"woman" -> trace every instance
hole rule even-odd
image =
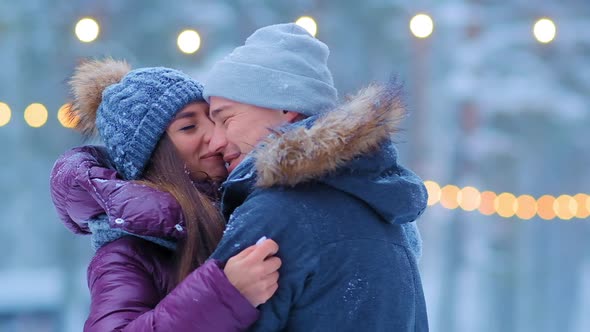
[[[97,251],[88,268],[88,284],[91,294],[90,312],[84,331],[234,331],[247,329],[257,318],[256,306],[265,302],[276,292],[280,259],[274,256],[278,250],[277,244],[270,239],[251,246],[229,260],[225,266],[206,258],[213,252],[223,233],[225,223],[214,205],[217,192],[215,183],[227,175],[221,156],[206,152],[213,125],[207,117],[208,107],[201,95],[202,87],[185,74],[168,68],[146,68],[131,71],[126,63],[108,60],[84,62],[76,70],[71,82],[74,99],[72,113],[79,118],[78,129],[87,135],[98,133],[106,148],[91,146],[76,148],[60,157],[53,168],[51,178],[51,194],[59,216],[69,229],[78,234],[92,234],[92,245]]]

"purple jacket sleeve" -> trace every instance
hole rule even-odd
[[[216,261],[210,260],[189,275],[168,294],[162,298],[157,273],[142,257],[143,253],[124,250],[115,244],[118,240],[100,249],[88,268],[88,281],[91,294],[91,304],[90,313],[83,331],[206,331],[244,331],[258,319],[258,311],[233,287]]]

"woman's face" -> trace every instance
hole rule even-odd
[[[227,178],[227,172],[222,155],[218,153],[209,153],[208,147],[214,127],[213,123],[208,116],[208,104],[204,102],[197,102],[185,106],[176,116],[169,126],[166,132],[177,149],[185,163],[187,168],[190,172],[193,179],[203,179],[207,177],[204,173],[216,180],[221,180]]]

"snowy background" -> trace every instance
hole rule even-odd
[[[235,0],[231,1],[79,0],[0,0],[0,253],[0,331],[81,331],[88,309],[85,270],[92,254],[88,238],[72,236],[58,221],[48,191],[49,172],[59,153],[84,142],[78,134],[62,126],[55,115],[67,99],[66,81],[79,59],[109,55],[129,60],[134,67],[162,65],[179,68],[198,78],[217,60],[244,41],[251,32],[264,25],[294,21],[306,14],[317,20],[317,37],[331,47],[330,66],[342,97],[369,83],[397,75],[405,84],[411,116],[404,124],[405,131],[399,139],[402,160],[430,183],[433,196],[432,205],[418,223],[424,237],[424,255],[420,263],[432,331],[437,332],[570,332],[590,331],[590,202],[583,204],[590,191],[590,0],[411,0],[321,0]],[[478,190],[534,197],[570,195],[578,198],[577,210],[565,198],[549,208],[539,206],[539,215],[519,218],[505,208],[513,201],[497,200],[498,213],[482,196],[480,209],[468,206],[466,191],[460,209],[452,187],[447,187],[439,198],[436,186],[474,187]],[[95,42],[82,43],[73,32],[76,22],[87,15],[99,22],[101,30]],[[176,44],[177,34],[188,27],[199,31],[202,41],[199,51],[189,55],[180,52]],[[432,36],[418,40],[409,29],[410,18],[423,11],[435,20]],[[551,18],[558,28],[554,42],[539,44],[533,34],[533,24],[541,17]],[[22,115],[30,103],[42,103],[48,111],[48,120],[39,129],[29,126]],[[11,109],[11,119],[6,123],[7,107]]]

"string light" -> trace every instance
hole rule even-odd
[[[517,209],[516,214],[520,219],[527,220],[532,219],[536,215],[537,211],[537,201],[532,196],[528,195],[522,195],[517,198]]]
[[[533,33],[538,42],[546,44],[552,42],[555,38],[557,29],[555,23],[550,19],[546,18],[542,18],[537,21],[534,25],[533,29]]]
[[[556,198],[550,195],[545,195],[537,199],[530,195],[522,195],[517,197],[512,193],[505,192],[499,194],[489,191],[481,192],[477,189],[469,186],[462,188],[452,185],[446,185],[442,189],[438,183],[429,180],[424,182],[429,195],[428,206],[439,204],[450,210],[460,208],[465,211],[478,211],[482,214],[489,216],[496,214],[504,218],[516,217],[523,220],[529,220],[537,216],[545,220],[559,219],[568,220],[575,218],[584,219],[590,217],[590,195],[581,193],[574,196],[562,195]]]
[[[485,215],[492,215],[496,213],[495,204],[496,196],[497,196],[494,192],[488,191],[483,191],[480,196],[481,200],[479,211],[479,212]]]
[[[188,54],[192,54],[198,51],[201,45],[201,38],[198,32],[194,30],[189,29],[183,31],[178,35],[177,42],[178,47],[183,53]]]
[[[425,38],[429,37],[432,33],[434,28],[434,23],[432,19],[429,15],[421,13],[414,16],[410,21],[410,30],[415,37],[420,38]]]
[[[494,205],[495,209],[499,215],[505,218],[510,218],[516,214],[517,208],[516,198],[513,194],[509,193],[502,193],[497,196],[495,202],[494,200]]]
[[[0,127],[4,126],[10,122],[11,116],[11,110],[9,106],[5,103],[0,102]]]
[[[78,21],[75,27],[75,33],[78,39],[83,42],[88,43],[94,41],[98,36],[100,31],[100,27],[96,20],[90,17],[86,17]]]
[[[452,185],[447,185],[441,189],[441,195],[440,204],[444,207],[448,209],[455,209],[459,207],[459,203],[458,198],[460,189],[456,186]]]
[[[573,197],[577,204],[577,210],[575,216],[577,218],[588,218],[590,215],[590,196],[582,193],[578,194]]]
[[[295,23],[303,28],[308,31],[311,35],[315,37],[317,34],[317,24],[315,20],[311,17],[307,16],[303,16],[298,19],[297,19]]]
[[[63,127],[68,128],[74,128],[80,120],[70,112],[71,104],[67,103],[66,102],[58,111],[57,116],[58,120]]]
[[[571,196],[567,195],[561,195],[554,201],[553,208],[558,218],[565,220],[569,220],[573,218],[577,213],[577,203],[575,199]]]
[[[428,194],[428,203],[426,203],[430,206],[434,205],[439,202],[440,202],[441,194],[441,189],[439,185],[436,182],[432,181],[425,181],[424,184],[427,190]]]
[[[480,191],[473,187],[466,187],[461,189],[458,195],[458,199],[459,205],[463,210],[468,211],[473,211],[479,208],[481,204],[481,196]]]
[[[556,214],[553,208],[554,207],[555,197],[554,197],[550,195],[544,195],[538,199],[538,211],[537,213],[541,219],[550,220],[555,218]]]
[[[24,116],[25,120],[28,125],[34,128],[38,128],[43,126],[46,122],[48,118],[48,112],[44,105],[38,103],[34,103],[30,105],[25,109]]]

